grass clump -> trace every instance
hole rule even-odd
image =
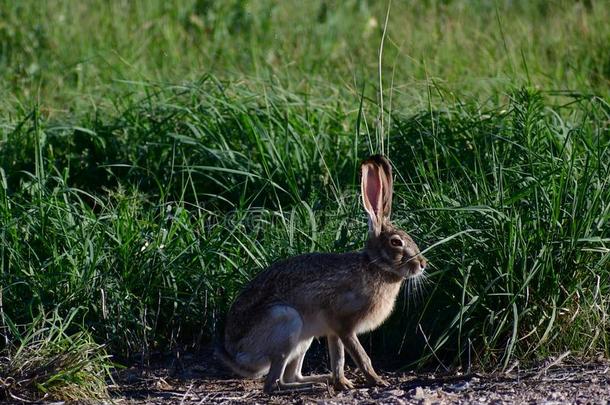
[[[93,400],[108,399],[107,383],[112,365],[102,346],[94,342],[89,332],[85,330],[70,332],[74,327],[73,320],[78,311],[74,310],[65,319],[54,313],[47,317],[40,315],[24,328],[18,328],[10,322],[9,333],[4,335],[6,339],[10,338],[10,344],[4,348],[0,362],[0,399],[11,401],[70,400],[88,399]]]
[[[269,87],[265,101],[257,100],[248,88],[210,79],[191,87],[163,88],[106,119],[96,117],[77,126],[58,125],[33,114],[14,127],[8,139],[27,143],[20,149],[6,149],[4,161],[19,165],[21,172],[7,165],[3,208],[4,296],[12,316],[24,323],[34,307],[67,311],[78,304],[87,307],[86,321],[97,339],[108,343],[114,352],[127,358],[187,344],[196,346],[211,340],[234,294],[258,271],[281,257],[311,251],[346,251],[362,248],[366,226],[357,195],[358,159],[381,142],[380,134],[367,130],[371,108],[365,103],[360,111],[349,111],[340,104],[332,107]],[[604,124],[608,106],[599,98],[575,95],[559,98],[526,88],[513,92],[507,105],[489,111],[475,105],[457,105],[414,115],[392,114],[386,144],[397,171],[394,219],[424,247],[444,241],[426,253],[432,265],[431,285],[415,310],[400,306],[393,319],[371,338],[384,340],[383,354],[400,353],[403,364],[410,361],[506,366],[517,358],[525,361],[566,348],[582,354],[607,352],[608,237],[609,136]]]

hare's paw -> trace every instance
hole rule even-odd
[[[367,382],[370,386],[389,387],[390,385],[389,383],[377,375],[367,378]]]
[[[307,393],[312,392],[315,388],[319,388],[323,386],[322,384],[292,382],[288,383],[277,380],[274,384],[265,384],[263,390],[266,394],[271,395],[275,395],[287,393],[287,394],[294,393]]]
[[[342,377],[335,379],[333,379],[332,383],[334,388],[337,390],[341,391],[345,390],[352,389],[354,388],[354,384],[349,380],[346,377],[342,376]]]

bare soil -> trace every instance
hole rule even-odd
[[[515,367],[509,372],[485,374],[481,373],[446,373],[379,372],[390,384],[389,388],[367,387],[356,369],[348,368],[347,376],[358,385],[356,389],[337,393],[331,388],[321,385],[308,392],[268,396],[262,393],[262,381],[239,379],[228,374],[208,353],[195,356],[188,356],[144,368],[136,367],[123,370],[116,378],[117,385],[112,388],[113,400],[122,404],[338,404],[506,404],[514,403],[541,404],[610,404],[610,362],[602,359],[584,362],[562,359],[550,359],[534,368],[521,370]]]

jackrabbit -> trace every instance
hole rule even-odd
[[[356,336],[376,328],[390,315],[403,280],[422,274],[427,262],[409,235],[389,222],[393,189],[392,171],[388,159],[376,154],[361,163],[361,190],[364,207],[368,215],[369,233],[366,246],[362,251],[347,253],[314,253],[297,256],[274,264],[256,276],[244,289],[233,304],[226,319],[224,345],[217,348],[216,355],[233,371],[245,377],[257,378],[267,374],[263,390],[269,394],[275,391],[309,389],[313,383],[330,382],[337,389],[353,388],[353,384],[344,376],[344,347],[364,374],[369,384],[388,386],[374,371],[371,361]],[[332,374],[301,376],[301,370],[304,357],[314,337],[327,336]]]

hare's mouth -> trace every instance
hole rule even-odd
[[[417,263],[417,264],[409,266],[408,269],[408,273],[407,278],[411,278],[416,277],[423,273],[423,269],[419,263]]]
[[[401,267],[402,272],[405,274],[403,276],[406,280],[411,278],[416,277],[422,274],[424,270],[424,265],[423,267],[422,262],[417,256],[413,256],[406,259]]]

